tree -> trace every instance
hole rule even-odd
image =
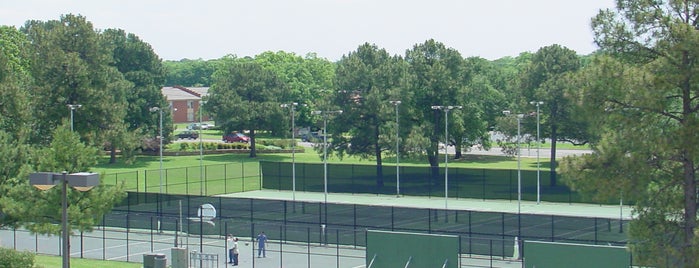
[[[409,90],[413,96],[406,106],[412,107],[408,114],[412,123],[410,139],[416,140],[406,140],[406,145],[415,146],[410,150],[419,151],[425,151],[431,168],[432,177],[436,178],[439,174],[439,142],[444,135],[443,123],[445,112],[431,109],[433,105],[463,105],[466,98],[466,86],[463,76],[464,61],[459,52],[433,40],[429,40],[421,44],[415,45],[412,50],[407,51],[405,59],[410,65],[410,73],[411,85]],[[463,115],[473,112],[468,105],[466,110],[454,110],[449,113],[450,117],[449,121],[452,125],[449,129],[456,133],[465,133]],[[428,137],[429,142],[425,145],[423,136]]]
[[[99,148],[87,145],[81,142],[77,133],[69,131],[69,123],[65,122],[53,132],[52,141],[48,148],[34,150],[31,162],[31,169],[23,169],[13,177],[17,183],[13,185],[3,185],[3,194],[0,198],[0,206],[6,215],[5,220],[11,220],[13,225],[21,225],[33,232],[44,234],[59,234],[61,230],[60,224],[61,218],[61,187],[54,187],[47,191],[40,191],[29,185],[26,178],[29,174],[28,170],[34,170],[59,173],[64,171],[71,173],[87,171],[96,163],[100,153]],[[77,229],[81,231],[89,231],[102,220],[102,216],[111,210],[115,204],[121,201],[126,195],[123,184],[118,186],[100,185],[87,192],[81,192],[70,189],[67,194],[68,202],[68,214],[70,229]],[[6,153],[10,150],[0,150]]]
[[[126,98],[128,105],[124,120],[123,127],[112,128],[108,134],[109,138],[108,147],[111,153],[110,163],[115,163],[116,149],[121,149],[122,156],[129,162],[133,159],[135,150],[141,145],[141,138],[145,135],[152,137],[158,136],[159,130],[159,115],[150,111],[151,106],[164,108],[169,106],[161,91],[165,75],[161,60],[155,53],[150,45],[139,39],[136,35],[127,33],[119,29],[109,29],[102,33],[106,43],[112,46],[114,65],[133,86],[125,89],[127,91]],[[168,136],[172,131],[172,124],[164,124],[163,136]],[[163,121],[171,122],[171,113],[163,113]]]
[[[563,140],[571,142],[579,142],[581,136],[577,130],[581,129],[581,122],[574,121],[570,112],[573,106],[566,96],[566,86],[569,81],[568,75],[577,71],[581,65],[575,52],[559,45],[551,45],[540,49],[534,54],[529,67],[523,74],[520,83],[522,90],[522,99],[519,107],[528,107],[530,101],[543,101],[541,108],[542,113],[540,117],[544,137],[549,137],[551,141],[550,180],[550,186],[556,186],[556,145],[559,140]],[[535,122],[529,125],[528,129],[535,129]],[[519,108],[524,111],[531,109]]]
[[[250,130],[250,157],[256,157],[255,130],[268,130],[278,123],[282,111],[279,105],[279,101],[285,93],[283,84],[272,71],[265,69],[259,64],[249,58],[232,62],[215,73],[212,87],[210,88],[208,101],[206,105],[206,110],[211,112],[215,121],[220,125],[224,132]]]
[[[31,64],[31,73],[36,84],[31,90],[36,120],[32,140],[45,144],[50,142],[51,133],[62,121],[70,116],[69,104],[82,104],[81,108],[75,112],[74,128],[88,143],[101,146],[110,139],[108,135],[123,127],[124,118],[126,113],[126,89],[134,86],[124,79],[122,74],[114,67],[111,48],[83,16],[63,15],[59,21],[28,21],[21,30],[27,34],[31,49],[30,58],[31,62],[40,64]]]
[[[31,86],[30,64],[28,58],[28,41],[24,34],[12,27],[0,26],[0,89],[0,129],[11,135],[14,140],[26,139],[30,131],[30,126],[33,125],[33,116],[32,109],[26,109],[30,104],[30,95],[26,88]]]
[[[602,10],[593,20],[594,39],[603,53],[585,73],[588,78],[580,99],[591,119],[594,153],[565,161],[562,167],[572,186],[597,198],[607,198],[623,194],[624,199],[635,200],[635,217],[631,224],[630,235],[633,241],[631,248],[644,266],[675,267],[699,267],[699,242],[697,238],[697,181],[696,172],[699,159],[699,137],[695,134],[699,126],[699,86],[698,80],[699,36],[696,11],[699,5],[696,1],[617,1],[616,10]]]
[[[215,60],[189,59],[183,59],[178,61],[167,61],[163,62],[163,66],[166,72],[165,85],[170,86],[201,87],[206,87],[211,86],[211,81],[213,74],[217,69],[220,61],[220,59]]]
[[[338,90],[335,95],[334,104],[343,110],[343,114],[338,116],[333,121],[336,126],[333,137],[333,146],[340,155],[345,153],[365,159],[374,159],[376,163],[376,175],[378,188],[383,186],[383,171],[382,154],[389,149],[394,142],[381,136],[395,136],[388,133],[394,133],[395,126],[392,119],[395,118],[394,107],[389,100],[401,100],[400,88],[406,69],[401,63],[403,62],[401,58],[389,55],[384,49],[380,49],[375,45],[365,43],[356,50],[341,58],[337,67],[335,83]],[[335,133],[349,133],[350,135],[335,135]]]
[[[299,56],[293,53],[279,51],[277,52],[263,52],[255,57],[255,62],[259,63],[263,68],[272,71],[282,83],[286,85],[283,97],[280,101],[286,103],[295,102],[302,105],[297,107],[297,113],[296,125],[301,126],[308,126],[312,124],[312,117],[309,113],[321,105],[317,102],[322,99],[322,92],[333,88],[333,79],[335,75],[335,64],[325,59],[319,58],[314,54],[309,54],[304,57]],[[283,131],[287,134],[290,127],[289,120],[283,120],[275,120],[279,125],[271,130],[275,133],[282,129],[287,129]]]

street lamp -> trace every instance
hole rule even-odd
[[[460,109],[463,107],[461,106],[431,106],[432,109],[437,110],[443,110],[445,113],[445,184],[445,209],[448,209],[448,112],[453,109]]]
[[[537,204],[541,203],[540,202],[540,188],[541,190],[540,183],[540,149],[541,145],[540,136],[540,106],[545,102],[541,101],[531,101],[530,104],[535,105],[537,109],[536,113],[537,127],[537,139],[536,137],[537,143]]]
[[[292,197],[294,204],[296,200],[295,196],[296,186],[296,182],[295,159],[295,108],[299,104],[295,102],[288,104],[281,104],[280,107],[285,108],[290,108],[291,112],[291,118],[292,126],[291,124],[292,140],[291,144],[292,148]],[[294,205],[294,211],[296,206]]]
[[[204,181],[203,158],[203,151],[202,130],[203,130],[202,123],[202,117],[203,111],[202,106],[207,102],[205,101],[200,101],[199,104],[199,136],[198,134],[199,139],[200,159],[200,191],[200,195],[203,196],[205,192],[204,190],[205,186]]]
[[[71,133],[74,129],[73,127],[74,117],[74,110],[75,110],[82,107],[82,105],[80,104],[68,104],[67,106],[69,107],[70,111],[70,119]]]
[[[400,99],[395,101],[388,101],[395,106],[396,118],[396,196],[400,198],[400,186],[399,165],[399,120],[398,107],[401,103]]]
[[[323,161],[324,167],[324,200],[327,205],[327,202],[327,166],[327,124],[328,116],[332,114],[340,114],[344,111],[340,110],[333,110],[331,111],[312,111],[312,114],[317,115],[322,115],[324,120],[323,136],[323,140],[324,144],[323,143],[324,153]]]
[[[517,121],[517,139],[516,143],[517,163],[518,185],[518,214],[521,213],[521,198],[522,194],[521,189],[521,162],[520,141],[520,137],[521,121],[524,116],[523,114],[518,114],[516,115]],[[506,110],[502,112],[507,116],[508,116],[512,113],[508,110]]]
[[[90,173],[84,172],[68,174],[65,171],[61,173],[39,172],[29,174],[30,184],[41,190],[46,190],[51,188],[57,184],[61,183],[62,217],[62,268],[70,268],[70,238],[67,211],[67,186],[69,185],[79,191],[87,191],[95,186],[99,185],[99,175],[95,173]]]

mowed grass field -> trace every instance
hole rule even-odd
[[[209,195],[260,189],[260,161],[281,162],[292,162],[292,153],[258,153],[257,157],[251,159],[248,153],[206,154],[201,157],[197,155],[175,156],[163,156],[162,163],[162,177],[164,188],[162,192],[180,194],[198,194],[202,193]],[[104,184],[112,185],[125,182],[127,190],[141,192],[157,192],[161,191],[160,157],[140,155],[133,164],[125,164],[121,159],[117,159],[117,163],[108,163],[109,158],[105,157],[91,171],[103,174],[102,179]],[[517,170],[517,157],[476,155],[464,154],[461,159],[449,159],[449,168],[498,169]],[[302,147],[304,151],[295,153],[295,163],[322,163],[322,154],[311,147]],[[375,165],[377,161],[346,156],[342,158],[329,155],[328,164],[335,164]],[[413,166],[418,167],[428,167],[426,157],[412,158],[401,157],[400,162],[401,167]],[[521,158],[521,170],[536,170],[537,163],[535,158]],[[383,159],[384,166],[389,167],[395,166],[395,157],[388,156]],[[547,159],[541,158],[541,165],[542,171],[548,170],[549,164]],[[445,165],[440,160],[440,169]],[[441,155],[438,159],[443,160],[445,156]]]

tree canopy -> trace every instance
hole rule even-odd
[[[698,1],[637,1],[619,0],[616,10],[603,10],[592,20],[595,39],[602,52],[584,72],[584,87],[579,99],[589,116],[595,153],[572,159],[566,159],[563,170],[574,188],[602,199],[616,197],[635,201],[635,219],[631,224],[632,248],[644,265],[663,267],[699,267],[697,231],[697,182],[696,171],[699,158],[699,138],[696,134],[699,125],[699,87],[697,81],[699,50],[699,33],[697,29]]]

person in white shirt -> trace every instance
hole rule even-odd
[[[232,248],[232,253],[233,257],[232,258],[233,262],[233,266],[237,266],[238,265],[239,257],[238,243],[238,239],[237,236],[234,240]]]

